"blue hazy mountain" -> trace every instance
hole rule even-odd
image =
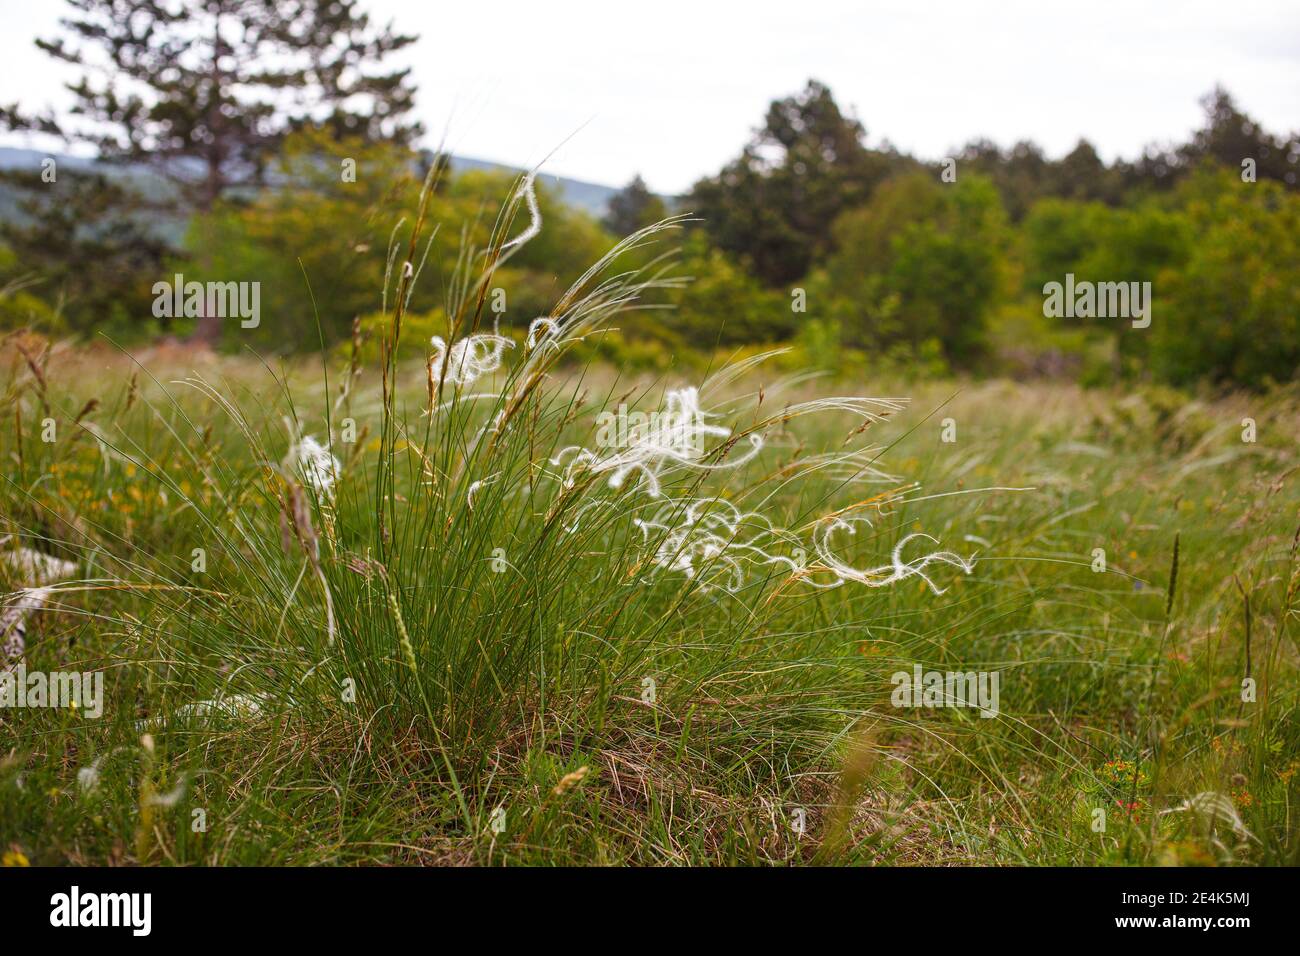
[[[537,180],[552,188],[567,205],[586,212],[599,220],[606,214],[609,201],[618,190],[609,186],[548,174],[544,169],[538,173]],[[519,168],[486,160],[457,156],[453,154],[450,159],[453,171],[481,170],[507,173],[513,175],[523,172]]]
[[[554,189],[563,202],[598,219],[605,215],[610,198],[618,191],[614,187],[554,175],[541,171],[537,179]],[[0,146],[0,169],[26,168],[39,171],[42,159],[53,156],[60,169],[84,170],[97,166],[96,160],[30,149]],[[171,184],[154,177],[142,166],[103,166],[106,173],[132,179],[135,186],[147,194],[161,190],[163,194],[172,188]],[[452,155],[451,164],[454,171],[480,170],[519,174],[521,169],[509,165],[468,157]],[[0,183],[0,216],[10,217],[16,209],[14,197],[4,185]]]

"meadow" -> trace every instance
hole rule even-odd
[[[500,329],[485,305],[493,271],[522,241],[497,228],[482,273],[466,269],[447,284],[448,334],[430,344],[431,363],[398,361],[404,307],[420,271],[418,235],[392,273],[378,362],[362,361],[365,350],[283,361],[162,346],[134,352],[13,335],[2,346],[0,586],[11,601],[44,583],[47,601],[26,616],[21,662],[28,671],[104,673],[103,715],[68,706],[0,709],[0,846],[10,864],[1296,864],[1300,851],[1291,805],[1300,755],[1296,713],[1300,394],[1292,385],[1260,393],[1192,393],[1151,386],[1091,390],[1060,382],[840,380],[805,367],[797,354],[746,349],[652,377],[573,357],[575,347],[633,321],[640,296],[673,281],[650,266],[619,272],[616,251],[565,294],[547,318]],[[894,674],[927,671],[998,674],[995,713],[959,706],[898,706]],[[599,436],[601,423],[633,412],[633,425]]]

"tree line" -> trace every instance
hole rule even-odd
[[[1204,98],[1205,122],[1185,143],[1148,147],[1138,158],[1105,163],[1086,140],[1057,160],[1027,140],[1006,148],[980,139],[945,157],[922,159],[870,140],[865,127],[821,82],[773,102],[736,158],[681,197],[656,197],[639,176],[614,197],[602,222],[566,207],[543,187],[540,199],[547,227],[499,276],[509,326],[546,314],[565,286],[619,237],[677,211],[692,214],[680,242],[677,270],[694,278],[625,328],[622,343],[601,343],[607,357],[623,363],[666,364],[717,349],[793,341],[802,361],[828,365],[888,362],[912,371],[1068,374],[1089,382],[1144,376],[1181,384],[1205,380],[1258,387],[1295,378],[1300,359],[1297,234],[1300,138],[1266,131],[1219,88]],[[443,223],[429,255],[435,269],[449,270],[467,246],[485,246],[513,182],[507,175],[446,170],[446,157],[417,147],[424,130],[412,119],[416,90],[409,72],[389,64],[417,38],[374,24],[354,0],[189,0],[167,7],[145,0],[72,0],[59,37],[36,41],[48,54],[82,69],[68,116],[28,113],[15,104],[0,108],[0,124],[93,146],[101,162],[89,170],[18,169],[5,172],[0,185],[13,200],[0,225],[0,323],[131,341],[167,334],[214,344],[287,351],[347,340],[377,322],[389,237],[432,166],[439,172],[431,214]],[[183,269],[188,279],[260,280],[266,323],[235,334],[214,316],[155,318],[148,307],[153,283]],[[1149,326],[1046,314],[1043,288],[1068,276],[1080,282],[1150,282],[1153,318]],[[415,329],[443,334],[439,279],[423,284],[413,304]]]

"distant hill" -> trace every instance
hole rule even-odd
[[[548,174],[542,171],[537,179],[554,189],[565,203],[574,208],[582,210],[598,219],[606,214],[609,201],[620,190],[609,186]],[[517,174],[523,171],[519,168],[490,161],[452,155],[451,160],[453,171],[482,170]]]
[[[608,186],[549,174],[541,172],[538,179],[556,191],[563,202],[598,219],[605,215],[609,201],[619,190]],[[96,160],[30,149],[0,146],[0,169],[25,168],[38,170],[42,160],[52,155],[60,168],[84,170],[96,166]],[[451,160],[452,169],[457,172],[472,170],[494,171],[515,174],[522,172],[519,168],[490,161],[452,155]],[[139,166],[109,167],[110,173],[135,179],[138,186],[148,192],[161,186],[164,190],[171,187],[159,183]],[[0,183],[0,217],[10,217],[18,208],[10,191]],[[181,223],[163,226],[169,234],[179,234]]]
[[[91,159],[31,149],[0,146],[0,169],[9,169],[22,166],[38,169],[43,158],[52,156],[60,166],[84,169],[94,165],[95,161]]]
[[[94,159],[31,149],[0,146],[0,170],[22,168],[39,172],[43,160],[52,156],[59,170],[76,170],[83,171],[95,168],[98,164]],[[107,174],[129,180],[138,193],[151,198],[162,199],[172,194],[175,187],[139,166],[105,166]],[[186,221],[183,216],[156,216],[152,223],[152,231],[173,245],[179,245],[185,233]],[[6,183],[0,182],[0,219],[20,218],[18,198],[14,189]]]

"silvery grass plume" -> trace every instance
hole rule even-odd
[[[739,468],[755,460],[767,446],[766,433],[783,430],[790,421],[812,414],[848,413],[861,422],[847,436],[846,443],[869,426],[883,421],[905,405],[905,400],[838,396],[793,403],[738,432],[705,419],[720,416],[700,409],[700,391],[714,391],[783,350],[753,356],[713,377],[702,390],[691,387],[668,391],[663,409],[651,416],[649,424],[630,429],[622,447],[603,453],[579,445],[562,448],[548,463],[565,467],[559,477],[565,488],[573,488],[582,474],[609,475],[608,486],[618,490],[633,473],[641,477],[636,489],[653,499],[666,499],[666,503],[649,517],[632,519],[649,549],[648,562],[658,570],[680,573],[702,588],[737,592],[753,576],[781,569],[819,589],[853,583],[877,589],[915,576],[937,595],[945,591],[926,569],[943,564],[970,575],[975,559],[939,550],[904,559],[904,550],[916,539],[936,540],[923,532],[907,535],[894,546],[887,565],[859,568],[844,560],[833,545],[835,534],[855,535],[859,526],[873,524],[864,511],[870,506],[878,512],[891,501],[901,500],[903,489],[823,516],[811,524],[811,540],[806,543],[799,533],[778,527],[757,509],[744,510],[721,497],[675,498],[665,492],[664,483],[680,473],[698,480],[709,473]],[[895,480],[876,466],[879,449],[849,449],[812,455],[783,465],[773,474],[784,484],[819,473],[844,485]],[[733,446],[744,439],[750,445],[741,455],[723,461]],[[585,510],[581,508],[567,529],[573,531]],[[715,440],[714,448],[705,449],[705,438]],[[810,564],[805,556],[811,552],[818,559]]]
[[[912,533],[901,538],[892,550],[889,564],[861,569],[847,563],[831,548],[830,537],[835,530],[855,534],[857,524],[872,525],[867,516],[841,511],[815,520],[810,548],[816,560],[808,560],[808,545],[797,532],[775,527],[762,513],[742,511],[726,499],[669,500],[649,519],[634,518],[633,523],[651,549],[648,561],[659,570],[681,573],[705,590],[717,588],[735,594],[754,577],[781,568],[792,578],[822,589],[854,583],[873,588],[884,587],[916,576],[936,595],[946,592],[925,570],[932,565],[948,565],[968,575],[974,571],[975,560],[947,551],[928,552],[910,560],[903,559],[904,550],[915,539],[937,540],[925,533]]]
[[[657,569],[679,573],[698,583],[702,590],[720,589],[734,594],[744,587],[751,571],[774,566],[796,573],[803,569],[802,558],[775,552],[779,546],[798,552],[798,537],[772,528],[769,520],[757,512],[745,512],[723,498],[665,502],[649,519],[634,518],[633,523],[651,549],[649,560]]]
[[[122,753],[130,753],[138,749],[133,746],[119,746],[94,758],[90,764],[80,767],[76,774],[77,793],[82,798],[91,798],[98,792],[101,783],[103,765],[108,759],[116,757]],[[181,774],[179,779],[172,789],[164,793],[155,793],[151,789],[145,792],[143,801],[146,805],[168,808],[175,806],[186,795],[191,774],[187,772]],[[147,754],[150,749],[150,745],[142,743],[140,750]],[[147,735],[142,740],[151,741],[151,737]]]
[[[296,534],[308,563],[296,576],[283,557],[293,549],[271,552],[257,536],[266,529],[238,515],[229,552],[248,558],[236,588],[251,604],[268,608],[268,634],[256,638],[283,649],[290,633],[306,674],[329,671],[338,660],[368,671],[372,687],[387,686],[389,662],[401,662],[401,679],[438,734],[477,746],[471,732],[535,677],[526,643],[488,640],[494,680],[508,673],[488,704],[457,709],[447,688],[480,679],[481,632],[466,620],[498,599],[492,586],[473,588],[480,545],[502,543],[504,528],[519,545],[506,562],[546,596],[562,593],[577,563],[624,545],[642,584],[656,574],[679,576],[701,590],[736,595],[753,581],[808,581],[818,588],[857,583],[877,588],[915,576],[940,594],[939,566],[971,574],[972,561],[944,551],[903,557],[918,535],[904,537],[885,566],[856,568],[831,546],[867,519],[848,508],[784,529],[772,503],[778,494],[811,478],[838,489],[893,479],[877,466],[878,448],[864,448],[857,437],[904,407],[905,399],[837,396],[778,404],[772,399],[785,385],[738,397],[735,383],[782,349],[744,358],[700,381],[667,389],[650,423],[633,427],[619,448],[591,439],[580,401],[566,401],[549,385],[566,351],[591,336],[612,333],[612,319],[646,307],[646,293],[682,287],[661,257],[617,272],[617,257],[648,244],[683,221],[670,219],[625,238],[573,283],[547,315],[530,320],[522,350],[498,327],[478,332],[484,297],[494,270],[542,229],[531,175],[512,198],[531,215],[527,229],[508,242],[501,224],[479,279],[449,282],[446,338],[434,336],[427,359],[429,404],[420,437],[398,413],[396,358],[403,314],[418,270],[418,220],[400,271],[393,321],[385,339],[379,450],[371,468],[349,457],[350,472],[372,492],[373,517],[359,516],[352,501],[335,502],[343,466],[329,444],[289,425],[289,447],[266,497],[280,500],[283,539]],[[241,694],[217,694],[153,719],[255,721],[288,700],[261,685]],[[384,584],[397,637],[370,613],[334,548],[347,537],[331,533],[335,520],[349,531],[348,550],[362,547]],[[791,424],[809,415],[845,417],[846,433],[838,451],[786,453],[795,442]],[[303,573],[315,575],[324,598],[321,616],[304,601]],[[578,541],[558,533],[599,512],[601,521]],[[259,444],[230,401],[201,385],[229,413],[256,448]],[[505,622],[524,602],[514,602],[496,616]],[[512,494],[525,500],[518,509],[500,507]]]
[[[76,776],[79,791],[83,795],[89,795],[97,789],[100,781],[100,766],[104,758],[102,756],[93,760],[91,764],[78,769]]]
[[[433,336],[431,342],[434,352],[428,362],[428,373],[431,390],[441,381],[457,386],[468,386],[483,376],[495,372],[500,369],[505,349],[513,347],[514,343],[509,339],[496,333],[481,333],[468,336],[455,342],[448,353],[447,344],[441,336]]]
[[[563,477],[564,487],[573,488],[578,473],[585,471],[595,475],[609,474],[609,487],[619,489],[631,473],[639,473],[645,492],[652,498],[661,497],[661,477],[665,469],[676,465],[702,470],[736,469],[756,457],[765,442],[760,434],[748,435],[750,447],[743,454],[724,463],[706,464],[701,461],[706,455],[705,438],[730,439],[731,429],[707,423],[700,408],[698,389],[690,387],[667,392],[664,408],[653,415],[649,424],[630,428],[625,447],[603,454],[577,445],[559,450],[549,463],[560,467],[567,461]]]
[[[931,565],[940,564],[957,568],[968,575],[974,571],[974,557],[964,558],[950,551],[931,552],[905,562],[903,552],[909,543],[919,538],[938,543],[933,536],[919,532],[909,534],[900,539],[892,550],[889,564],[877,567],[859,569],[848,564],[839,557],[832,546],[832,537],[837,531],[855,536],[860,525],[872,526],[870,519],[863,513],[840,512],[820,518],[814,526],[813,539],[815,551],[821,566],[834,577],[828,585],[832,587],[851,582],[873,588],[884,587],[912,577],[918,578],[936,595],[943,594],[946,589],[941,587],[924,570]]]
[[[801,579],[817,572],[831,579],[811,578],[816,587],[833,587],[850,582],[878,588],[915,576],[937,594],[944,590],[926,570],[940,563],[971,574],[974,561],[943,550],[903,560],[903,548],[923,534],[908,535],[895,546],[888,565],[857,569],[842,559],[831,546],[832,535],[870,523],[866,516],[844,508],[814,523],[811,546],[819,561],[814,569],[806,566],[797,535],[777,529],[757,510],[744,511],[718,498],[672,499],[664,484],[686,475],[697,481],[713,473],[740,470],[763,453],[769,432],[784,430],[791,421],[812,414],[848,413],[859,421],[844,442],[904,407],[905,400],[838,396],[793,403],[738,432],[716,421],[721,415],[702,408],[700,387],[687,386],[666,391],[661,408],[645,424],[633,426],[615,448],[599,441],[563,447],[547,458],[564,490],[573,491],[583,477],[605,478],[609,489],[620,490],[634,477],[633,489],[654,500],[669,497],[669,505],[650,517],[634,519],[656,569],[678,572],[704,586],[736,591],[752,569],[779,567]],[[633,309],[646,290],[675,286],[658,271],[639,283],[621,274],[583,291],[620,253],[637,247],[682,221],[677,218],[637,232],[623,241],[575,282],[550,314],[529,322],[523,360],[507,373],[503,391],[463,396],[466,401],[497,401],[497,411],[469,442],[474,453],[484,435],[500,436],[535,392],[563,350],[594,333],[614,331],[604,323],[613,315]],[[466,335],[449,346],[437,336],[428,362],[430,413],[435,415],[459,403],[459,395],[435,406],[444,383],[462,387],[502,368],[505,350],[513,344],[497,330]],[[890,480],[875,464],[875,452],[849,448],[838,453],[817,454],[782,469],[785,482],[818,472],[846,483]],[[496,267],[541,231],[533,173],[524,178],[509,208],[527,203],[530,225],[515,239],[500,245],[498,257],[479,282],[482,290]],[[732,363],[705,383],[705,391],[721,391],[766,360],[787,350],[777,349]],[[472,511],[476,494],[497,476],[473,477],[464,498]],[[593,502],[578,505],[566,527],[572,530]],[[732,452],[743,441],[743,452]]]
[[[322,499],[327,501],[333,498],[335,484],[342,466],[339,460],[328,448],[309,434],[293,441],[282,463],[288,473],[296,475]]]

